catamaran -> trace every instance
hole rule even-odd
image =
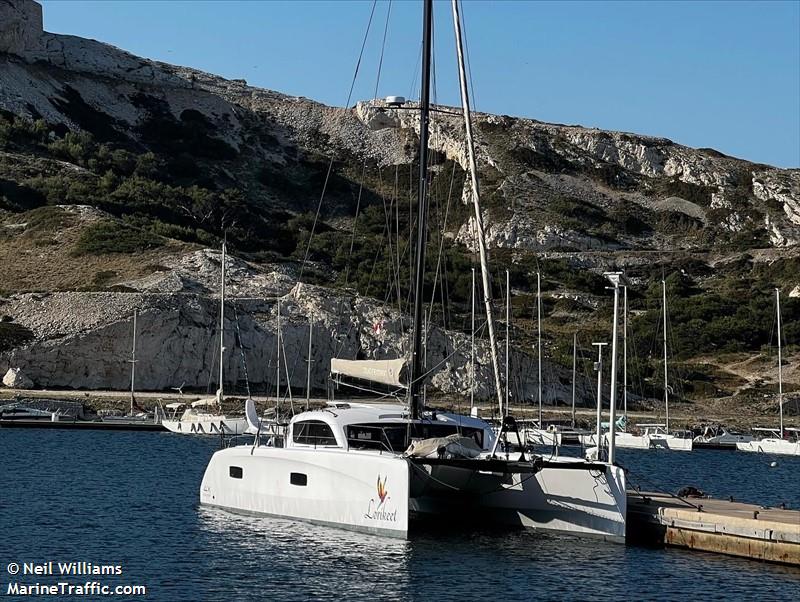
[[[737,443],[736,448],[741,451],[786,455],[795,455],[800,456],[800,429],[792,427],[784,427],[783,406],[782,359],[782,329],[780,303],[780,290],[776,288],[776,305],[778,349],[778,398],[780,422],[778,428],[754,428],[753,430],[760,438],[752,441]]]
[[[333,359],[331,369],[339,376],[359,378],[405,388],[407,404],[382,405],[330,402],[326,407],[294,415],[280,439],[272,437],[263,445],[259,436],[262,428],[250,403],[247,412],[256,435],[252,444],[231,446],[216,452],[209,461],[200,488],[200,504],[251,514],[273,515],[394,537],[407,537],[411,521],[428,516],[439,519],[458,516],[469,524],[486,521],[567,532],[621,541],[625,538],[626,498],[624,470],[613,463],[613,450],[607,463],[571,458],[550,460],[520,452],[502,452],[490,425],[479,418],[429,410],[424,407],[422,386],[427,374],[423,359],[423,292],[427,221],[428,153],[433,0],[424,0],[419,162],[419,186],[414,283],[414,316],[410,357],[384,361]],[[487,321],[498,401],[503,419],[502,433],[517,430],[502,394],[492,320],[491,297],[465,69],[458,0],[453,0],[452,7],[458,54],[459,77]]]
[[[184,409],[184,404],[176,402],[166,406],[173,413],[167,418],[162,421],[162,425],[168,430],[175,433],[195,435],[218,435],[222,434],[237,435],[245,433],[247,429],[247,421],[245,417],[235,417],[222,414],[224,366],[224,336],[225,276],[226,246],[223,241],[221,253],[220,317],[219,326],[220,335],[219,356],[218,389],[214,397],[206,398],[192,402],[188,408]],[[181,416],[177,414],[182,410]]]

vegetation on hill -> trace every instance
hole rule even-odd
[[[44,244],[53,244],[53,235],[69,215],[46,211],[49,205],[93,205],[114,217],[88,224],[68,251],[73,255],[134,254],[159,247],[169,239],[209,246],[219,246],[224,232],[233,251],[251,260],[301,262],[308,257],[303,279],[348,288],[408,310],[410,275],[410,242],[416,229],[415,166],[361,169],[347,158],[335,163],[327,193],[339,199],[340,215],[327,215],[315,224],[314,211],[327,171],[326,159],[294,149],[285,164],[255,161],[246,148],[237,150],[222,140],[201,113],[187,110],[177,119],[147,96],[141,102],[150,104],[151,119],[141,126],[135,138],[123,137],[96,119],[94,131],[73,132],[62,127],[0,114],[0,210],[25,213]],[[714,268],[690,253],[654,253],[654,261],[628,271],[638,284],[631,289],[630,379],[642,394],[657,395],[660,375],[661,279],[665,274],[669,299],[670,349],[683,383],[677,394],[705,394],[709,375],[690,360],[708,353],[759,351],[774,342],[774,286],[793,287],[800,270],[800,257],[788,256],[768,264],[743,253],[739,259]],[[508,268],[513,291],[514,343],[530,350],[534,332],[536,273],[543,275],[545,351],[555,361],[571,366],[573,331],[579,330],[583,357],[589,359],[592,340],[609,340],[610,296],[605,278],[595,272],[577,267],[566,255],[550,257],[529,251],[495,249],[491,256],[496,299],[504,296],[504,271]],[[470,215],[470,207],[459,202],[465,174],[454,162],[437,157],[432,183],[426,298],[433,301],[433,318],[453,328],[467,328],[472,269],[478,260],[453,238]],[[554,224],[607,241],[659,232],[713,242],[701,223],[680,213],[658,213],[630,203],[604,208],[568,194],[542,194],[538,211]],[[506,160],[530,168],[578,173],[616,189],[629,190],[641,185],[648,195],[674,195],[708,208],[711,189],[667,179],[643,183],[620,168],[604,170],[568,164],[556,154],[510,148]],[[512,215],[500,179],[487,168],[485,187],[487,208],[496,215]],[[800,338],[800,300],[785,298],[784,335],[789,342]],[[720,245],[728,250],[761,246],[765,241],[748,231]],[[0,347],[25,340],[26,333],[0,323]],[[100,275],[85,285],[100,288],[108,277]],[[502,133],[483,127],[490,143]],[[35,169],[27,168],[21,158],[38,162]],[[260,144],[277,144],[264,132]]]

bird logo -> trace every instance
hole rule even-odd
[[[379,503],[379,507],[383,504],[388,495],[388,491],[386,488],[386,482],[389,476],[385,477],[382,482],[380,475],[378,475],[377,484],[377,491],[380,502]]]

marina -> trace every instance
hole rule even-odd
[[[653,66],[669,55],[671,78],[736,68],[754,81],[790,52],[773,52],[786,16],[781,5],[710,5],[668,7],[681,17],[672,24],[660,5],[448,2],[282,3],[159,3],[143,58],[93,38],[44,31],[43,4],[30,0],[0,1],[0,301],[0,450],[2,591],[8,594],[145,595],[157,600],[717,600],[795,600],[800,581],[800,170],[761,163],[661,137],[595,128],[595,109],[642,117],[652,132],[670,133],[670,119],[698,137],[719,107],[728,78],[702,82],[719,96],[704,99],[695,80],[665,89]],[[177,24],[175,50],[197,54],[199,68],[167,64],[161,26]],[[119,41],[136,18],[154,18],[135,3],[121,3],[107,27]],[[773,147],[794,130],[778,119],[780,94],[762,125]],[[500,114],[498,100],[522,99],[524,118]],[[108,7],[73,5],[75,16],[89,24]],[[247,83],[259,74],[254,63],[290,93]],[[723,52],[727,35],[762,62]],[[69,32],[61,4],[54,3],[47,17]],[[757,121],[740,106],[722,125]],[[772,20],[769,28],[744,17],[742,6]],[[705,48],[684,27],[696,15]],[[797,71],[780,64],[772,90]],[[209,17],[199,46],[185,37]],[[677,92],[697,107],[663,102]],[[566,79],[581,81],[581,93],[566,93]],[[305,97],[310,79],[324,103]],[[220,33],[236,22],[235,44]],[[740,95],[764,114],[763,99]],[[627,45],[605,49],[611,37]],[[648,94],[636,99],[628,83]],[[604,19],[603,36],[590,33]]]

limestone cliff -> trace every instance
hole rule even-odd
[[[181,385],[205,389],[213,372],[218,254],[213,250],[226,232],[234,256],[229,267],[231,306],[226,336],[241,341],[227,356],[231,385],[243,386],[245,362],[250,383],[265,390],[274,380],[276,297],[282,297],[287,349],[294,387],[303,387],[309,316],[315,320],[313,382],[322,390],[331,356],[389,358],[403,353],[408,319],[395,305],[376,300],[407,296],[406,260],[393,264],[398,248],[406,250],[414,215],[405,200],[413,198],[418,122],[412,103],[401,111],[373,99],[341,109],[195,70],[141,58],[102,42],[42,31],[42,6],[31,0],[0,0],[0,259],[1,263],[0,371],[20,367],[39,387],[126,387],[132,310],[141,311],[141,387],[156,390]],[[713,299],[716,313],[735,311],[719,299],[747,299],[777,285],[791,290],[800,285],[800,170],[773,168],[655,137],[477,113],[475,123],[484,215],[496,275],[507,266],[515,272],[515,357],[511,373],[518,398],[532,399],[535,389],[530,349],[532,289],[537,268],[545,271],[545,397],[565,399],[572,330],[579,326],[591,337],[608,336],[608,295],[599,274],[608,269],[627,269],[639,290],[632,290],[636,327],[655,329],[646,287],[669,272],[691,280],[678,293]],[[438,291],[446,290],[454,316],[438,298],[436,312],[448,318],[449,330],[432,329],[428,348],[433,386],[447,393],[465,393],[471,381],[464,351],[470,257],[475,245],[462,123],[457,110],[442,109],[432,119],[434,211],[443,215],[431,232],[430,253],[445,252]],[[731,338],[730,350],[757,353],[769,327],[742,336],[739,322],[707,328],[710,311],[697,317],[686,311],[688,324],[718,336],[696,351],[710,352]],[[486,348],[480,345],[477,381],[481,398],[491,396]],[[395,210],[395,238],[388,234],[387,208]],[[739,385],[721,386],[707,395],[727,394]],[[579,394],[587,398],[591,388],[582,378]],[[313,222],[319,245],[308,245]],[[307,217],[320,205],[319,224]],[[686,342],[703,338],[687,328]]]

